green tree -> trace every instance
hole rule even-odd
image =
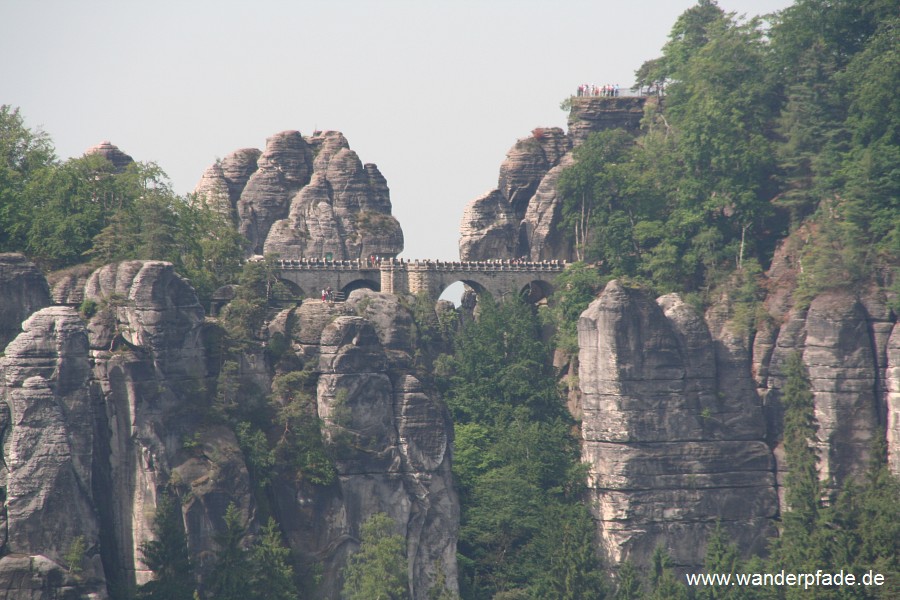
[[[245,263],[238,277],[238,288],[234,299],[222,310],[222,323],[232,341],[239,346],[248,344],[259,338],[269,303],[283,287],[276,277],[275,257],[270,255],[263,260],[250,260]]]
[[[360,549],[348,559],[342,596],[346,600],[404,600],[409,598],[409,593],[405,539],[395,532],[396,525],[390,517],[383,513],[376,513],[361,526]]]
[[[625,196],[626,171],[618,165],[626,160],[634,139],[622,129],[591,134],[585,142],[574,150],[575,163],[562,173],[557,188],[563,198],[561,225],[573,234],[576,260],[584,261],[589,248],[596,238],[609,248],[603,255],[608,260],[621,260],[630,253],[630,237],[627,231],[627,216],[633,216],[632,203],[627,202]]]
[[[192,562],[188,551],[180,503],[166,494],[160,494],[152,528],[155,539],[141,544],[140,550],[143,562],[154,574],[154,579],[139,587],[137,591],[137,599],[142,600],[193,600],[195,587]]]
[[[816,429],[812,394],[806,369],[800,352],[789,355],[784,367],[785,382],[781,400],[784,410],[784,440],[785,458],[789,469],[785,477],[785,499],[789,509],[783,514],[781,538],[776,554],[785,568],[800,570],[816,566],[817,553],[820,549],[815,542],[815,534],[818,521],[822,494],[817,467],[817,456],[813,445],[816,438]]]
[[[629,559],[621,564],[618,573],[616,591],[613,597],[616,600],[640,600],[644,598],[640,574],[635,566]]]
[[[581,504],[585,473],[578,461],[577,443],[572,434],[572,423],[555,382],[548,348],[540,339],[540,324],[532,308],[519,301],[498,304],[483,300],[477,321],[467,324],[454,340],[454,353],[446,362],[446,370],[437,381],[445,393],[455,427],[454,473],[458,482],[462,508],[458,554],[461,597],[475,599],[530,597],[591,597],[602,592],[602,582],[594,555],[592,525]],[[564,549],[565,561],[560,556],[560,546]]]
[[[278,438],[273,452],[279,465],[287,469],[294,479],[319,485],[329,485],[334,481],[337,475],[333,461],[326,448],[322,436],[322,423],[318,416],[315,400],[315,392],[309,388],[314,381],[313,372],[306,370],[292,372],[277,376],[273,380],[270,404],[275,413],[275,422],[279,428]]]
[[[743,564],[739,550],[735,544],[731,543],[719,522],[708,539],[704,567],[705,572],[713,574],[734,574],[744,572],[742,568]],[[740,586],[713,585],[699,588],[696,595],[697,600],[747,600],[756,597],[753,590]]]
[[[254,585],[254,567],[250,558],[250,554],[244,546],[244,541],[247,531],[241,511],[232,502],[227,508],[224,518],[224,530],[215,536],[218,547],[214,566],[209,578],[208,587],[208,596],[217,600],[246,600],[255,598],[258,591]]]
[[[270,518],[266,526],[262,529],[258,538],[251,551],[251,560],[254,570],[253,578],[255,594],[254,598],[270,600],[297,600],[299,596],[294,581],[294,572],[290,561],[291,553],[289,549],[283,545],[281,534],[275,521]]]
[[[47,134],[40,130],[33,130],[27,127],[19,109],[4,104],[0,106],[0,252],[21,251],[25,248],[25,236],[30,218],[24,194],[27,188],[39,173],[54,166],[56,158],[52,142]]]
[[[647,597],[651,600],[689,600],[688,589],[677,579],[672,568],[671,559],[666,549],[662,546],[657,546],[651,558],[650,583],[651,594]]]
[[[593,543],[595,528],[586,507],[582,503],[558,504],[544,512],[545,521],[532,543],[537,556],[543,565],[543,571],[532,587],[535,592],[534,597],[564,600],[601,600],[607,596],[606,581]]]
[[[567,351],[570,355],[574,355],[578,352],[577,332],[576,325],[580,316],[601,289],[604,279],[595,267],[582,263],[577,262],[572,264],[554,280],[554,291],[550,299],[550,316],[557,330],[554,338],[555,348]]]
[[[87,550],[87,545],[84,536],[79,535],[73,538],[64,557],[64,562],[67,566],[69,571],[73,576],[77,577],[82,573],[84,568],[85,554]]]

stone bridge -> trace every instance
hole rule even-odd
[[[319,259],[280,260],[276,262],[279,278],[294,294],[309,297],[317,297],[322,289],[329,287],[346,295],[356,289],[365,288],[392,294],[423,293],[434,299],[438,299],[445,289],[454,283],[461,282],[475,290],[477,294],[486,293],[498,300],[508,296],[522,294],[534,303],[552,293],[552,281],[567,267],[564,261],[520,262],[509,260],[473,261],[406,260],[392,258],[377,261],[360,260],[326,261]]]

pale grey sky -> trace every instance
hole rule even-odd
[[[107,138],[137,160],[155,161],[167,172],[179,194],[191,191],[205,168],[217,158],[243,147],[264,147],[266,137],[283,130],[339,129],[363,161],[377,164],[390,185],[394,212],[405,231],[405,257],[457,258],[458,227],[466,203],[495,186],[501,161],[514,142],[539,126],[565,126],[566,117],[558,104],[582,82],[632,84],[634,71],[646,60],[657,56],[676,17],[695,3],[691,0],[455,0],[321,0],[235,2],[227,0],[157,0],[153,2],[81,0],[0,0],[0,103],[20,106],[28,124],[50,133],[61,158],[74,156]],[[785,8],[791,0],[719,0],[723,9],[753,16]]]

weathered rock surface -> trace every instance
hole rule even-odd
[[[89,386],[90,371],[87,330],[75,310],[68,307],[48,307],[37,312],[25,321],[22,333],[8,345],[0,366],[3,375],[0,411],[2,423],[3,455],[0,486],[5,490],[0,565],[0,588],[8,598],[50,599],[60,597],[85,598],[106,598],[106,584],[100,554],[100,526],[91,492],[94,460],[94,408]],[[80,565],[66,564],[67,555],[77,539],[85,546]],[[81,568],[81,574],[77,578],[72,574]]]
[[[900,325],[895,324],[887,346],[886,354],[887,358],[886,365],[886,408],[888,460],[890,469],[895,476],[900,477]]]
[[[220,426],[201,425],[192,407],[200,408],[208,375],[203,336],[203,311],[191,286],[176,274],[170,263],[155,261],[127,261],[106,266],[92,273],[85,286],[85,296],[101,307],[88,324],[93,363],[93,384],[102,401],[103,413],[99,417],[99,446],[105,454],[97,470],[101,477],[96,483],[99,510],[108,534],[104,559],[108,578],[125,585],[145,582],[150,576],[140,559],[140,544],[153,538],[150,530],[158,496],[168,489],[190,499],[182,505],[189,547],[198,557],[215,550],[210,532],[217,531],[229,503],[234,502],[247,516],[254,512],[247,472],[234,433]],[[193,435],[194,451],[183,451],[183,438]]]
[[[108,141],[104,141],[99,144],[88,149],[84,154],[96,154],[102,156],[112,163],[115,169],[121,173],[126,167],[134,162],[133,158],[129,155],[120,150],[117,146]]]
[[[253,524],[254,509],[246,466],[232,430],[203,422],[202,409],[210,374],[203,311],[191,286],[175,273],[171,264],[157,261],[129,261],[104,267],[88,274],[80,270],[63,273],[57,278],[53,293],[58,302],[70,305],[88,299],[98,310],[86,324],[72,306],[52,306],[36,311],[22,325],[23,331],[8,345],[0,366],[0,427],[4,444],[0,486],[5,489],[0,586],[8,598],[106,598],[108,589],[126,589],[150,577],[140,559],[140,545],[151,538],[151,525],[159,493],[176,493],[185,500],[182,504],[189,546],[196,557],[210,556],[228,504],[235,503]],[[16,277],[0,278],[0,294],[11,285],[16,292],[6,307],[9,319],[49,300],[47,282],[22,259],[1,262],[18,268]],[[80,573],[64,561],[75,543],[85,544]],[[182,441],[190,434],[193,448],[186,451]],[[209,560],[198,560],[201,573],[209,568]]]
[[[712,336],[702,316],[671,294],[655,302],[643,292],[628,289],[613,280],[581,316],[578,326],[582,412],[583,458],[590,463],[589,490],[603,550],[612,565],[628,559],[644,565],[658,544],[666,544],[676,564],[686,568],[702,565],[706,539],[718,521],[745,552],[763,549],[778,512],[772,453],[766,443],[762,410],[750,386],[749,356],[721,327]],[[720,379],[719,369],[733,372],[743,364],[742,386]]]
[[[807,304],[799,305],[794,296],[801,265],[800,260],[802,248],[817,231],[801,226],[778,246],[767,274],[769,292],[763,305],[771,318],[762,324],[753,344],[752,359],[758,395],[763,400],[769,428],[768,439],[779,462],[779,477],[790,468],[783,460],[781,423],[783,412],[780,396],[785,382],[784,364],[792,354],[799,353],[807,370],[813,394],[817,430],[820,477],[827,489],[838,490],[846,480],[858,477],[865,471],[874,437],[886,436],[892,468],[897,469],[898,439],[892,432],[896,422],[896,399],[892,392],[895,361],[891,350],[897,317],[889,307],[889,300],[883,288],[872,286],[855,289],[839,289],[819,294]]]
[[[582,143],[590,133],[612,129],[623,129],[635,132],[640,128],[640,122],[644,115],[644,104],[649,101],[654,102],[654,98],[638,97],[582,97],[572,99],[572,107],[568,119],[569,135],[574,146]]]
[[[264,153],[249,149],[239,150],[205,172],[194,191],[212,207],[235,218],[240,232],[251,241],[251,253],[277,253],[283,258],[323,257],[329,252],[335,260],[366,257],[372,254],[394,256],[403,249],[403,237],[399,224],[391,214],[391,205],[386,181],[375,165],[362,163],[340,132],[327,131],[304,137],[297,131],[286,131],[269,138]]]
[[[49,287],[43,275],[36,266],[21,254],[3,253],[0,257],[0,350],[4,347],[22,331],[21,324],[34,312],[49,305],[50,301]]]
[[[882,342],[879,350],[872,335],[869,315],[855,293],[848,291],[836,291],[823,294],[814,299],[808,309],[795,309],[788,313],[785,322],[774,330],[774,342],[764,369],[765,377],[760,379],[760,394],[765,400],[767,415],[773,429],[769,438],[776,444],[777,454],[781,459],[780,443],[782,432],[780,428],[783,412],[780,398],[786,379],[783,368],[791,354],[799,353],[807,370],[813,394],[817,431],[820,478],[829,489],[838,489],[846,480],[862,475],[868,462],[874,437],[883,435],[885,424],[881,414],[887,412],[881,403],[891,398],[877,392],[885,388],[881,374],[887,370],[887,339]],[[787,471],[789,465],[779,464],[779,472]]]
[[[53,304],[79,307],[84,300],[84,286],[95,268],[85,264],[50,273],[47,278],[50,287]]]
[[[533,260],[559,259],[568,260],[572,250],[559,233],[561,200],[555,191],[561,171],[572,163],[572,149],[584,141],[590,133],[615,128],[638,131],[645,98],[620,98],[592,97],[573,99],[568,135],[558,128],[536,128],[530,137],[518,140],[508,153],[500,169],[498,187],[467,204],[461,224],[460,254],[461,260],[482,260],[525,256]]]
[[[394,296],[357,289],[346,302],[334,305],[307,299],[285,323],[292,321],[297,354],[317,366],[317,416],[324,421],[324,436],[336,459],[337,482],[328,488],[281,483],[277,495],[281,521],[296,553],[321,561],[323,576],[319,592],[323,598],[338,598],[341,585],[341,573],[348,555],[358,547],[360,525],[377,512],[389,514],[406,539],[412,598],[425,598],[441,570],[449,588],[456,590],[455,544],[458,526],[458,503],[450,472],[450,447],[452,427],[446,410],[433,389],[417,378],[413,371],[411,340],[414,332],[411,312]]]

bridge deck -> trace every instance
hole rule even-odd
[[[505,271],[526,272],[562,272],[568,264],[564,261],[526,261],[504,260],[472,261],[447,261],[424,259],[405,260],[401,259],[389,259],[373,261],[356,259],[350,260],[327,261],[320,259],[287,259],[275,261],[278,270],[363,271],[370,271],[374,272],[382,270],[410,269],[442,271],[457,271],[480,272]]]

